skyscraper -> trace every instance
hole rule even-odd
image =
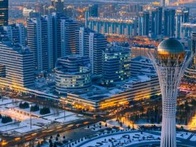
[[[55,9],[57,13],[63,13],[64,11],[64,0],[51,0],[52,5]]]
[[[106,49],[107,41],[104,35],[98,33],[90,32],[89,37],[89,56],[92,69],[92,73],[96,75],[98,75],[102,74],[102,69],[103,55],[103,51]]]
[[[162,18],[162,11],[163,11],[162,7],[158,7],[154,9],[153,9],[151,13],[151,35],[154,39],[155,38],[158,36],[162,35],[162,21],[163,23]]]
[[[50,15],[46,16],[42,16],[28,19],[27,22],[27,31],[28,35],[27,36],[28,46],[29,46],[31,51],[34,53],[34,57],[35,67],[38,71],[44,71],[42,70],[49,71],[54,67],[53,47],[53,43],[52,26],[52,19]]]
[[[164,7],[169,5],[170,1],[171,0],[160,0],[161,6],[161,7],[165,8]]]
[[[0,42],[0,69],[1,73],[0,80],[0,84],[13,87],[15,88],[28,87],[28,88],[34,86],[34,76],[33,53],[27,48],[17,44],[14,44],[10,41],[4,41]]]
[[[176,26],[175,37],[178,38],[180,38],[182,35],[182,24],[184,23],[188,23],[189,21],[189,8],[179,8],[181,9],[177,9],[175,14],[175,18],[176,24],[175,22]]]
[[[169,37],[174,37],[175,35],[175,10],[173,9],[165,9],[164,12],[164,31],[163,35]]]
[[[149,53],[149,55],[153,63],[158,75],[161,89],[162,97],[162,120],[161,141],[161,147],[176,147],[176,102],[178,90],[178,87],[180,83],[181,78],[183,75],[186,68],[192,57],[192,53],[191,55],[190,52],[185,52],[184,48],[180,42],[175,39],[171,38],[165,40],[160,43],[156,52],[154,53]]]
[[[61,57],[66,56],[72,54],[78,54],[78,51],[76,49],[75,39],[76,37],[76,30],[77,30],[79,25],[76,21],[69,19],[62,19],[61,22],[60,30],[61,34]]]
[[[93,74],[97,75],[102,74],[103,51],[106,49],[107,41],[104,35],[103,35],[92,30],[88,28],[79,27],[81,28],[76,31],[76,45],[78,52],[81,56],[88,56],[90,59],[91,66],[92,70],[91,70]]]
[[[10,40],[14,43],[18,43],[24,46],[26,46],[26,40],[25,42],[26,37],[26,33],[24,32],[26,32],[25,28],[23,24],[20,24],[16,23],[18,24],[13,24],[6,26],[3,27],[3,28],[7,35]]]
[[[89,16],[92,17],[99,17],[98,13],[99,15],[98,10],[98,4],[93,4],[95,5],[90,5],[89,8]]]
[[[149,12],[141,12],[138,19],[138,35],[141,36],[145,36],[143,35],[148,36],[149,34],[149,30],[150,16]]]
[[[8,0],[0,0],[0,26],[8,25]]]

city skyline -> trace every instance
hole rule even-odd
[[[110,147],[135,147],[139,146],[158,147],[171,147],[184,146],[194,147],[196,142],[196,59],[195,51],[196,47],[196,16],[196,5],[195,1],[159,0],[155,1],[151,0],[73,0],[22,0],[16,1],[10,0],[5,2],[0,0],[0,146],[5,147],[15,146],[42,147],[56,147],[60,146],[73,147],[93,147],[97,146]]]

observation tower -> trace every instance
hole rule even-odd
[[[178,91],[178,87],[185,70],[189,63],[192,57],[191,53],[185,51],[183,45],[177,40],[173,38],[169,38],[161,42],[158,47],[156,52],[154,53],[150,53],[149,51],[149,56],[153,63],[158,75],[160,85],[162,97],[162,122],[161,141],[161,147],[176,147],[176,102]]]

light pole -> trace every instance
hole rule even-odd
[[[31,104],[30,106],[30,129],[32,129],[32,122],[31,109]]]

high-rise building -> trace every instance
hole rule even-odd
[[[89,56],[92,70],[91,70],[93,74],[97,75],[102,74],[102,63],[103,51],[106,49],[107,41],[105,36],[101,34],[87,28],[85,28],[81,27],[80,29],[76,31],[77,36],[76,41],[76,45],[78,52],[81,56]]]
[[[56,90],[59,94],[74,93],[83,93],[88,92],[90,87],[91,87],[91,71],[90,62],[88,57],[75,55],[72,55],[64,57],[58,59],[56,63],[55,72]]]
[[[170,0],[160,0],[161,6],[162,7],[168,6],[170,4]]]
[[[4,26],[3,28],[6,33],[8,38],[14,43],[18,43],[24,46],[26,46],[26,39],[25,41],[26,37],[26,33],[24,32],[26,32],[25,28],[23,24],[20,24],[16,23],[18,24],[7,25],[9,26]]]
[[[8,25],[8,16],[9,18],[8,13],[8,0],[0,0],[0,26],[4,26]]]
[[[183,32],[182,31],[182,24],[184,23],[188,23],[189,21],[189,9],[187,8],[180,8],[182,9],[177,9],[175,15],[176,24],[175,22],[176,26],[175,35],[176,38],[180,38],[181,37]]]
[[[183,75],[186,68],[192,57],[192,56],[189,52],[185,52],[184,48],[180,42],[175,39],[171,38],[165,40],[160,43],[157,50],[155,54],[153,53],[149,53],[149,55],[153,63],[158,75],[161,89],[162,99],[162,120],[161,141],[161,147],[176,147],[176,102],[178,90],[178,87],[180,83],[181,78]]]
[[[76,47],[79,54],[79,55],[84,56],[89,56],[89,36],[90,32],[94,32],[94,31],[88,28],[82,27],[81,27],[77,30],[76,31]]]
[[[61,57],[66,56],[72,54],[78,54],[78,51],[77,51],[75,42],[76,38],[76,31],[79,27],[79,25],[76,21],[69,19],[62,19],[61,22],[60,30],[61,34]]]
[[[131,63],[130,49],[128,48],[123,47],[119,46],[112,46],[105,49],[103,55],[103,73],[102,71],[103,79],[103,83],[107,85],[114,82],[121,81],[122,81],[129,78],[130,76],[130,61]]]
[[[91,64],[92,69],[92,73],[96,75],[98,75],[102,74],[102,67],[103,55],[103,51],[105,50],[107,43],[106,37],[104,35],[97,33],[91,32],[89,35],[89,56]]]
[[[54,66],[53,47],[53,43],[52,24],[52,19],[50,15],[46,16],[42,16],[28,19],[27,22],[27,37],[28,45],[30,49],[34,54],[34,58],[35,66],[36,70],[41,71],[50,71]]]
[[[58,58],[66,56],[72,54],[78,54],[78,52],[76,48],[75,39],[76,41],[76,31],[79,27],[79,23],[76,21],[70,19],[65,16],[64,14],[60,13],[53,13],[52,15],[53,39],[54,37],[53,42],[54,40],[53,46],[54,64]]]
[[[169,37],[174,37],[175,35],[175,10],[173,9],[165,9],[164,12],[164,31],[163,35]]]
[[[6,86],[8,86],[16,88],[30,87],[34,86],[34,76],[33,53],[27,48],[17,44],[13,44],[11,41],[7,41],[3,40],[4,41],[0,42],[0,70],[1,74],[0,79],[0,84]]]
[[[138,19],[138,35],[141,36],[148,36],[149,34],[149,28],[150,20],[150,16],[149,12],[140,12]]]
[[[158,7],[154,9],[151,11],[151,35],[153,38],[157,38],[158,36],[162,35],[162,21],[163,23],[162,18],[162,11],[163,11],[162,7]]]
[[[190,39],[192,35],[193,32],[196,32],[196,24],[194,23],[184,23],[181,25],[182,29],[181,27],[182,31],[180,38],[186,38]]]
[[[51,0],[52,6],[55,8],[56,12],[61,13],[65,12],[64,11],[64,0]]]
[[[94,5],[90,5],[88,10],[89,12],[89,16],[92,17],[99,17],[98,8],[98,4],[92,4]]]

